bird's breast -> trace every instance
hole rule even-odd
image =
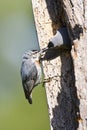
[[[36,84],[40,83],[41,82],[42,72],[41,68],[40,63],[39,61],[35,61],[35,63],[37,70],[37,79]]]

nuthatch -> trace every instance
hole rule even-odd
[[[63,27],[59,29],[58,28],[57,33],[52,37],[54,38],[51,38],[48,44],[48,48],[59,47],[63,47],[67,49],[71,49],[71,40],[70,40],[68,32],[66,27]]]
[[[42,72],[40,64],[40,59],[39,61],[41,54],[41,52],[35,51],[27,51],[29,52],[25,52],[23,56],[21,68],[21,73],[22,83],[26,99],[28,100],[31,105],[32,103],[32,91],[36,85],[38,85],[41,81],[42,76]]]

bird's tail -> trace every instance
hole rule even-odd
[[[26,96],[25,94],[26,98],[31,105],[32,103],[32,94],[29,95],[29,92]]]
[[[23,87],[25,95],[25,96],[29,103],[32,104],[32,90],[30,91],[28,87],[28,85],[25,85],[28,83],[24,84],[23,83]]]
[[[29,103],[32,104],[32,94],[29,94],[31,95],[27,98]]]

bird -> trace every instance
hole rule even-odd
[[[61,28],[57,30],[56,34],[49,40],[48,45],[47,44],[48,49],[53,48],[57,48],[62,47],[66,49],[71,49],[71,41],[69,37],[68,30],[67,32],[67,27],[61,27]]]
[[[24,90],[25,96],[29,103],[32,104],[32,91],[35,87],[36,86],[41,83],[42,75],[42,69],[40,65],[40,58],[42,51],[38,52],[40,51],[34,50],[32,51],[28,50],[30,51],[26,51],[23,55],[22,59],[21,70],[20,69],[21,73],[22,85]]]

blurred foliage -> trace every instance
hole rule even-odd
[[[34,89],[33,94],[33,105],[29,105],[29,104],[25,98],[21,82],[20,74],[21,58],[24,51],[30,49],[38,49],[39,51],[39,47],[35,29],[32,11],[31,1],[29,0],[0,0],[0,130],[49,130],[49,121],[48,114],[46,97],[45,92],[45,88],[41,85],[40,85]]]

